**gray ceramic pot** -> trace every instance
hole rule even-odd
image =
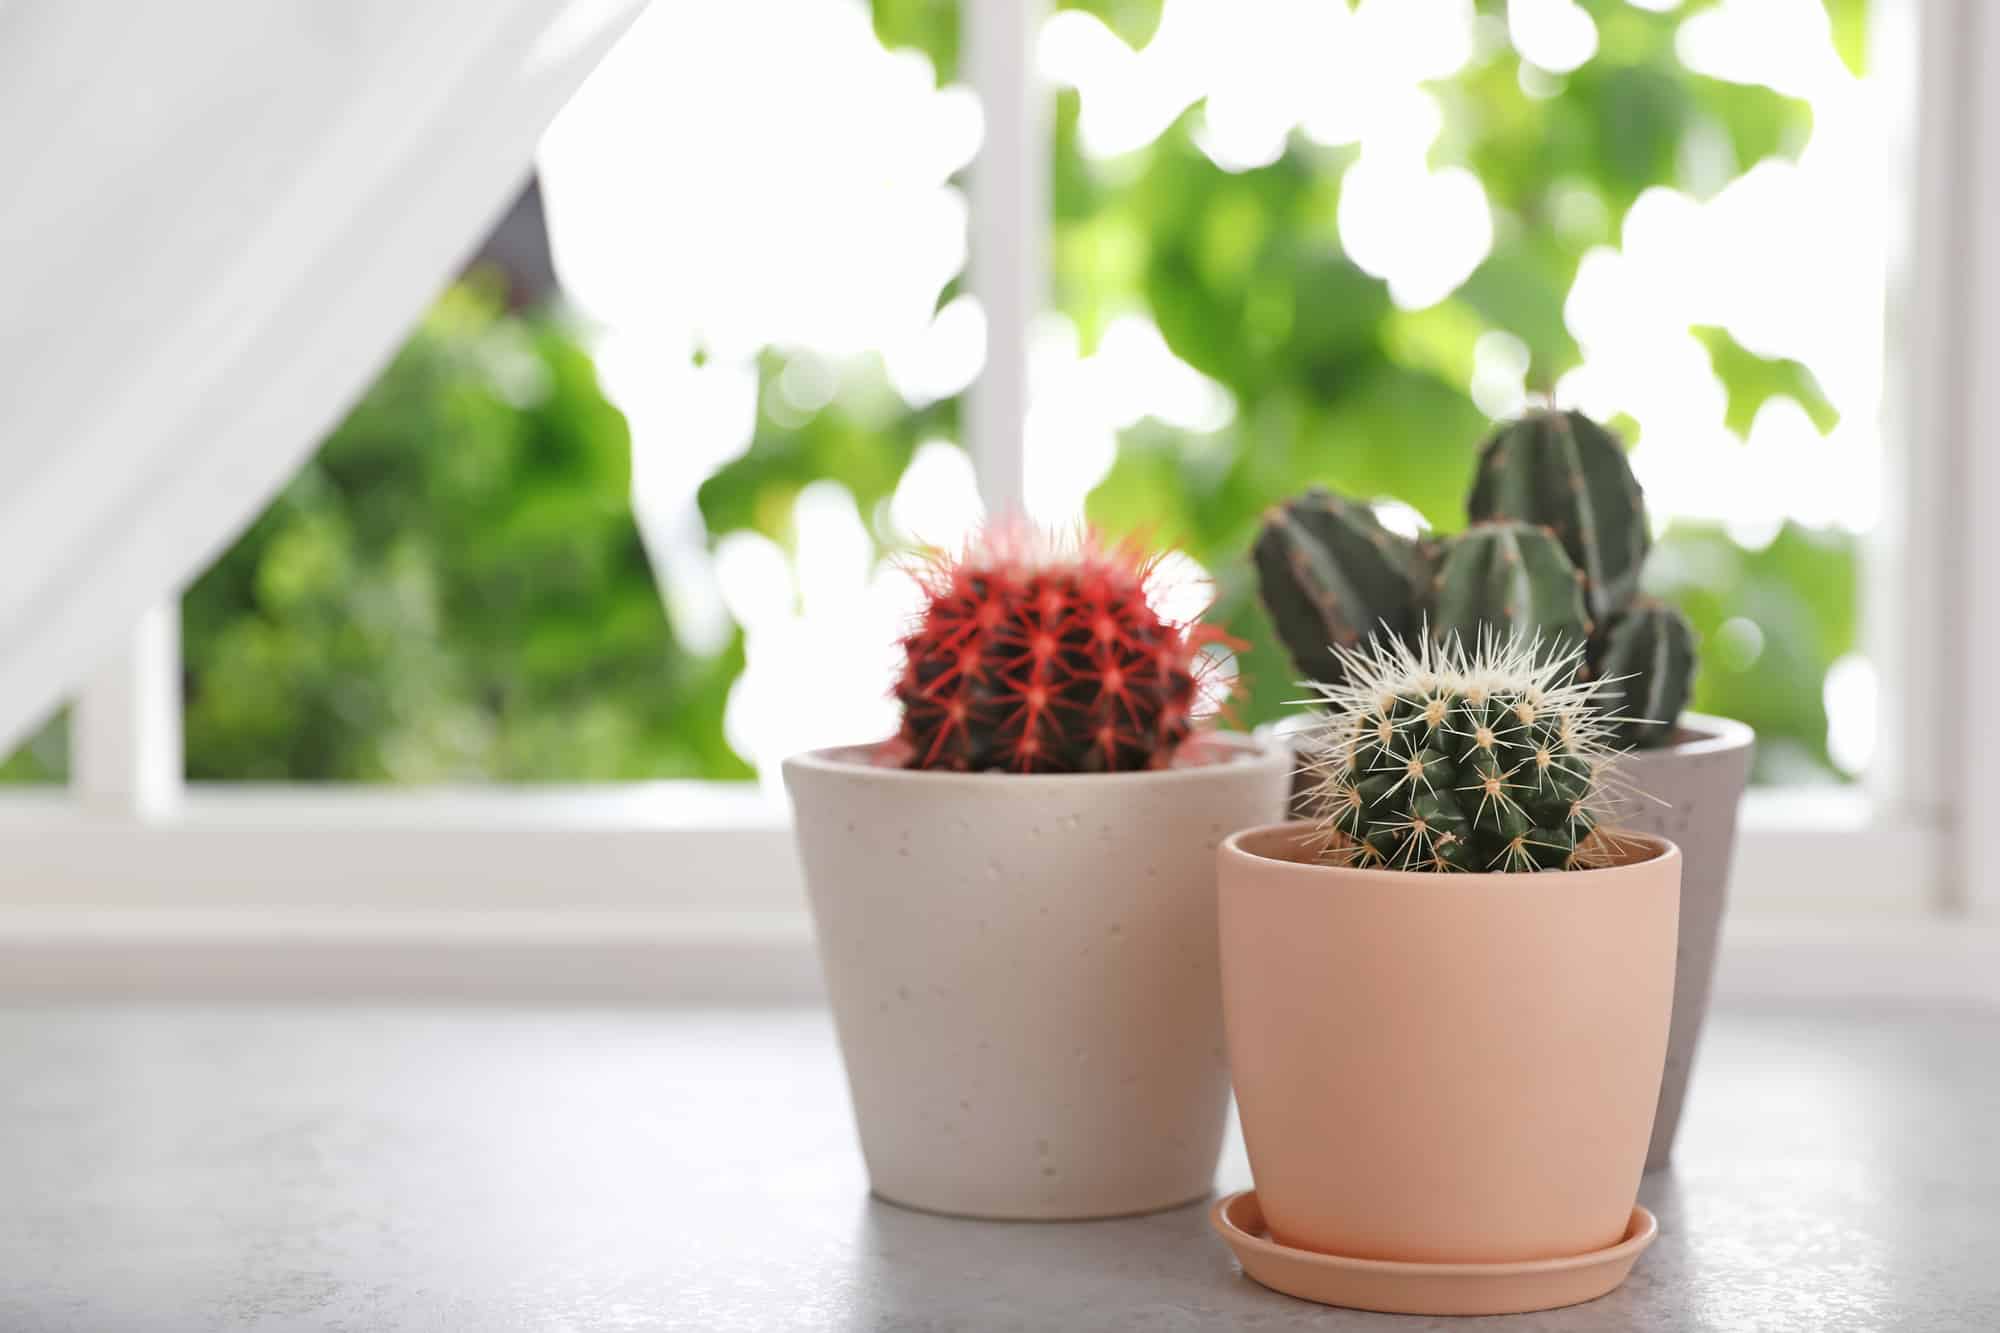
[[[1619,779],[1652,799],[1629,798],[1620,802],[1615,819],[1620,825],[1673,840],[1684,857],[1675,987],[1666,1065],[1647,1161],[1648,1171],[1667,1166],[1675,1139],[1695,1052],[1707,1010],[1735,840],[1739,803],[1750,773],[1755,733],[1740,721],[1684,712],[1675,744],[1628,753],[1618,760]]]

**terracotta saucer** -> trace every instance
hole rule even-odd
[[[1645,1207],[1635,1206],[1622,1241],[1608,1248],[1575,1257],[1490,1264],[1402,1262],[1348,1258],[1287,1247],[1270,1239],[1254,1189],[1223,1196],[1210,1210],[1211,1223],[1235,1253],[1248,1277],[1284,1294],[1324,1304],[1384,1312],[1429,1315],[1472,1315],[1518,1313],[1576,1304],[1605,1295],[1625,1280],[1638,1257],[1657,1237],[1657,1220]]]

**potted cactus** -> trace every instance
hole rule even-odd
[[[1653,1224],[1635,1204],[1665,1058],[1674,979],[1680,855],[1667,840],[1607,828],[1606,766],[1616,722],[1602,705],[1603,682],[1574,679],[1581,650],[1487,632],[1469,655],[1456,636],[1338,650],[1342,683],[1321,687],[1328,709],[1302,738],[1313,819],[1234,833],[1218,852],[1223,989],[1231,1065],[1255,1191],[1217,1204],[1216,1224],[1258,1280],[1310,1299],[1414,1313],[1499,1313],[1591,1299],[1621,1282]]]
[[[1643,593],[1640,576],[1652,539],[1642,494],[1618,436],[1576,411],[1542,411],[1501,427],[1480,448],[1466,532],[1438,540],[1413,541],[1384,530],[1366,505],[1316,488],[1270,512],[1253,552],[1262,596],[1278,634],[1306,678],[1336,687],[1346,680],[1334,649],[1380,639],[1413,644],[1423,635],[1473,637],[1485,629],[1541,636],[1545,646],[1581,646],[1580,680],[1605,683],[1594,706],[1609,719],[1603,737],[1618,753],[1612,770],[1619,824],[1675,840],[1686,858],[1673,1030],[1648,1165],[1658,1169],[1669,1161],[1708,1000],[1742,793],[1748,779],[1755,737],[1743,723],[1686,711],[1698,659],[1694,633],[1681,612]]]
[[[1214,632],[1163,618],[1154,608],[1156,563],[1134,548],[1089,539],[1062,543],[1010,524],[916,567],[924,604],[904,643],[901,732],[889,741],[800,754],[784,765],[817,939],[871,1182],[880,1197],[937,1212],[1000,1218],[1076,1218],[1136,1213],[1184,1203],[1210,1190],[1228,1102],[1215,934],[1213,849],[1228,832],[1281,814],[1291,761],[1287,748],[1202,727],[1202,651]]]

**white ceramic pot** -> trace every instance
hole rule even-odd
[[[1735,842],[1738,808],[1748,779],[1754,751],[1754,732],[1742,722],[1689,712],[1683,714],[1674,744],[1629,752],[1617,760],[1618,779],[1652,799],[1634,797],[1619,801],[1613,817],[1619,825],[1674,841],[1683,853],[1682,890],[1673,1006],[1666,1064],[1647,1162],[1648,1171],[1666,1166],[1670,1159],[1709,998]]]
[[[1038,775],[924,773],[870,763],[871,746],[814,751],[784,764],[821,956],[871,1182],[878,1196],[917,1208],[986,1218],[1079,1219],[1151,1211],[1203,1197],[1210,1191],[1230,1097],[1218,977],[1215,848],[1228,833],[1282,817],[1291,761],[1288,747],[1220,733],[1188,743],[1172,768],[1128,774]]]

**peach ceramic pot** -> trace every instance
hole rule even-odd
[[[1618,1244],[1632,1215],[1661,1080],[1673,993],[1681,853],[1662,838],[1632,837],[1632,857],[1609,869],[1541,874],[1438,874],[1324,866],[1311,861],[1308,823],[1253,828],[1227,838],[1219,852],[1223,988],[1232,1074],[1258,1198],[1272,1238],[1282,1245],[1352,1258],[1432,1263],[1495,1263],[1572,1257]]]
[[[1646,1165],[1649,1172],[1669,1165],[1709,1002],[1734,854],[1740,802],[1750,776],[1755,745],[1754,730],[1739,721],[1685,711],[1671,744],[1622,754],[1615,762],[1613,785],[1628,794],[1614,802],[1613,821],[1621,827],[1671,840],[1683,851],[1682,893],[1674,1000],[1666,1063]],[[1259,729],[1258,734],[1284,744],[1311,727],[1311,719],[1302,713]],[[1310,775],[1302,771],[1295,775],[1289,811],[1295,818],[1310,816]]]
[[[1620,784],[1647,795],[1619,801],[1613,817],[1619,826],[1673,840],[1683,851],[1684,865],[1674,1001],[1666,1064],[1647,1163],[1648,1171],[1668,1165],[1709,1000],[1734,850],[1739,804],[1750,774],[1755,733],[1739,721],[1685,712],[1672,744],[1626,753],[1615,762]]]
[[[788,759],[784,769],[824,972],[873,1190],[887,1200],[938,1212],[994,1218],[1059,1219],[1131,1214],[1181,1204],[1210,1192],[1230,1092],[1222,1036],[1215,916],[1215,846],[1232,830],[1281,817],[1290,770],[1290,749],[1238,736],[1209,734],[1183,746],[1175,766],[1161,771],[1080,775],[948,774],[880,766],[868,746],[818,751]]]

